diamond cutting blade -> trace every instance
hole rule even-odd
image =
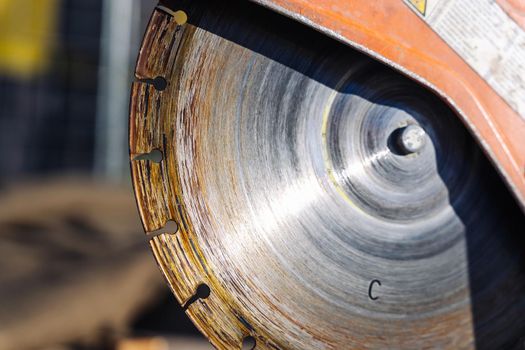
[[[236,349],[252,341],[256,349],[327,349],[516,348],[523,346],[525,331],[525,305],[524,216],[487,160],[454,112],[432,93],[397,72],[344,45],[261,7],[243,2],[170,2],[155,10],[141,48],[132,93],[130,135],[133,180],[140,213],[158,263],[177,298],[199,329],[220,349]]]

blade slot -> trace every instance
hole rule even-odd
[[[176,222],[172,220],[168,220],[163,227],[154,231],[146,232],[147,236],[151,238],[152,237],[158,236],[162,234],[175,234],[179,231],[179,227],[177,223]]]
[[[145,160],[154,162],[155,163],[159,163],[164,159],[163,154],[159,149],[155,149],[148,153],[143,153],[138,155],[133,158],[134,161],[141,161]]]
[[[207,284],[203,283],[198,286],[194,295],[182,306],[184,310],[187,310],[192,304],[201,299],[206,299],[210,296],[211,292],[210,288]]]

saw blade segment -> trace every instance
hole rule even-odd
[[[510,348],[518,345],[525,333],[525,305],[524,218],[482,152],[451,109],[432,93],[392,69],[321,34],[256,5],[243,2],[165,1],[153,14],[139,55],[131,102],[130,139],[133,181],[141,217],[160,267],[177,298],[197,326],[218,349],[241,348],[243,341],[255,341],[255,349],[325,349]],[[149,159],[147,155],[155,151],[163,156]],[[176,228],[163,229],[170,222],[176,222]]]

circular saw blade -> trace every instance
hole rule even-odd
[[[500,347],[518,346],[525,331],[525,272],[523,232],[524,217],[481,152],[451,109],[427,90],[389,68],[333,40],[253,4],[231,2],[218,4],[204,1],[188,4],[173,2],[155,9],[140,52],[132,94],[130,132],[133,182],[142,220],[160,267],[174,293],[196,325],[218,349],[241,348],[243,341],[253,340],[257,349],[439,348]]]

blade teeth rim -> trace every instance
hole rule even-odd
[[[168,220],[174,221],[178,227],[177,233],[157,233],[150,237],[149,243],[156,261],[167,283],[181,306],[186,304],[194,295],[199,285],[206,284],[212,291],[207,299],[199,299],[187,306],[186,312],[199,331],[204,334],[215,347],[221,349],[240,348],[246,339],[253,338],[256,342],[256,349],[278,349],[268,339],[264,340],[255,330],[247,325],[246,317],[239,317],[233,300],[227,296],[207,266],[205,258],[199,250],[197,242],[192,248],[188,248],[194,236],[190,226],[181,217],[184,213],[184,207],[179,213],[180,195],[176,189],[172,189],[178,180],[172,178],[169,165],[175,162],[174,155],[167,152],[164,143],[173,131],[164,132],[163,126],[167,124],[163,117],[170,113],[163,113],[163,96],[169,93],[170,61],[174,59],[165,49],[164,41],[155,40],[164,29],[163,37],[167,40],[176,40],[177,50],[182,36],[181,25],[172,20],[173,10],[167,11],[165,7],[157,7],[151,17],[138,58],[135,74],[136,80],[132,86],[130,109],[130,158],[132,179],[139,212],[145,232],[149,234],[163,228]],[[139,155],[148,153],[154,150],[159,150],[163,156],[159,163],[145,159],[134,159]],[[168,81],[166,89],[160,89],[153,83],[159,76]],[[160,105],[160,111],[149,107],[153,105]]]

